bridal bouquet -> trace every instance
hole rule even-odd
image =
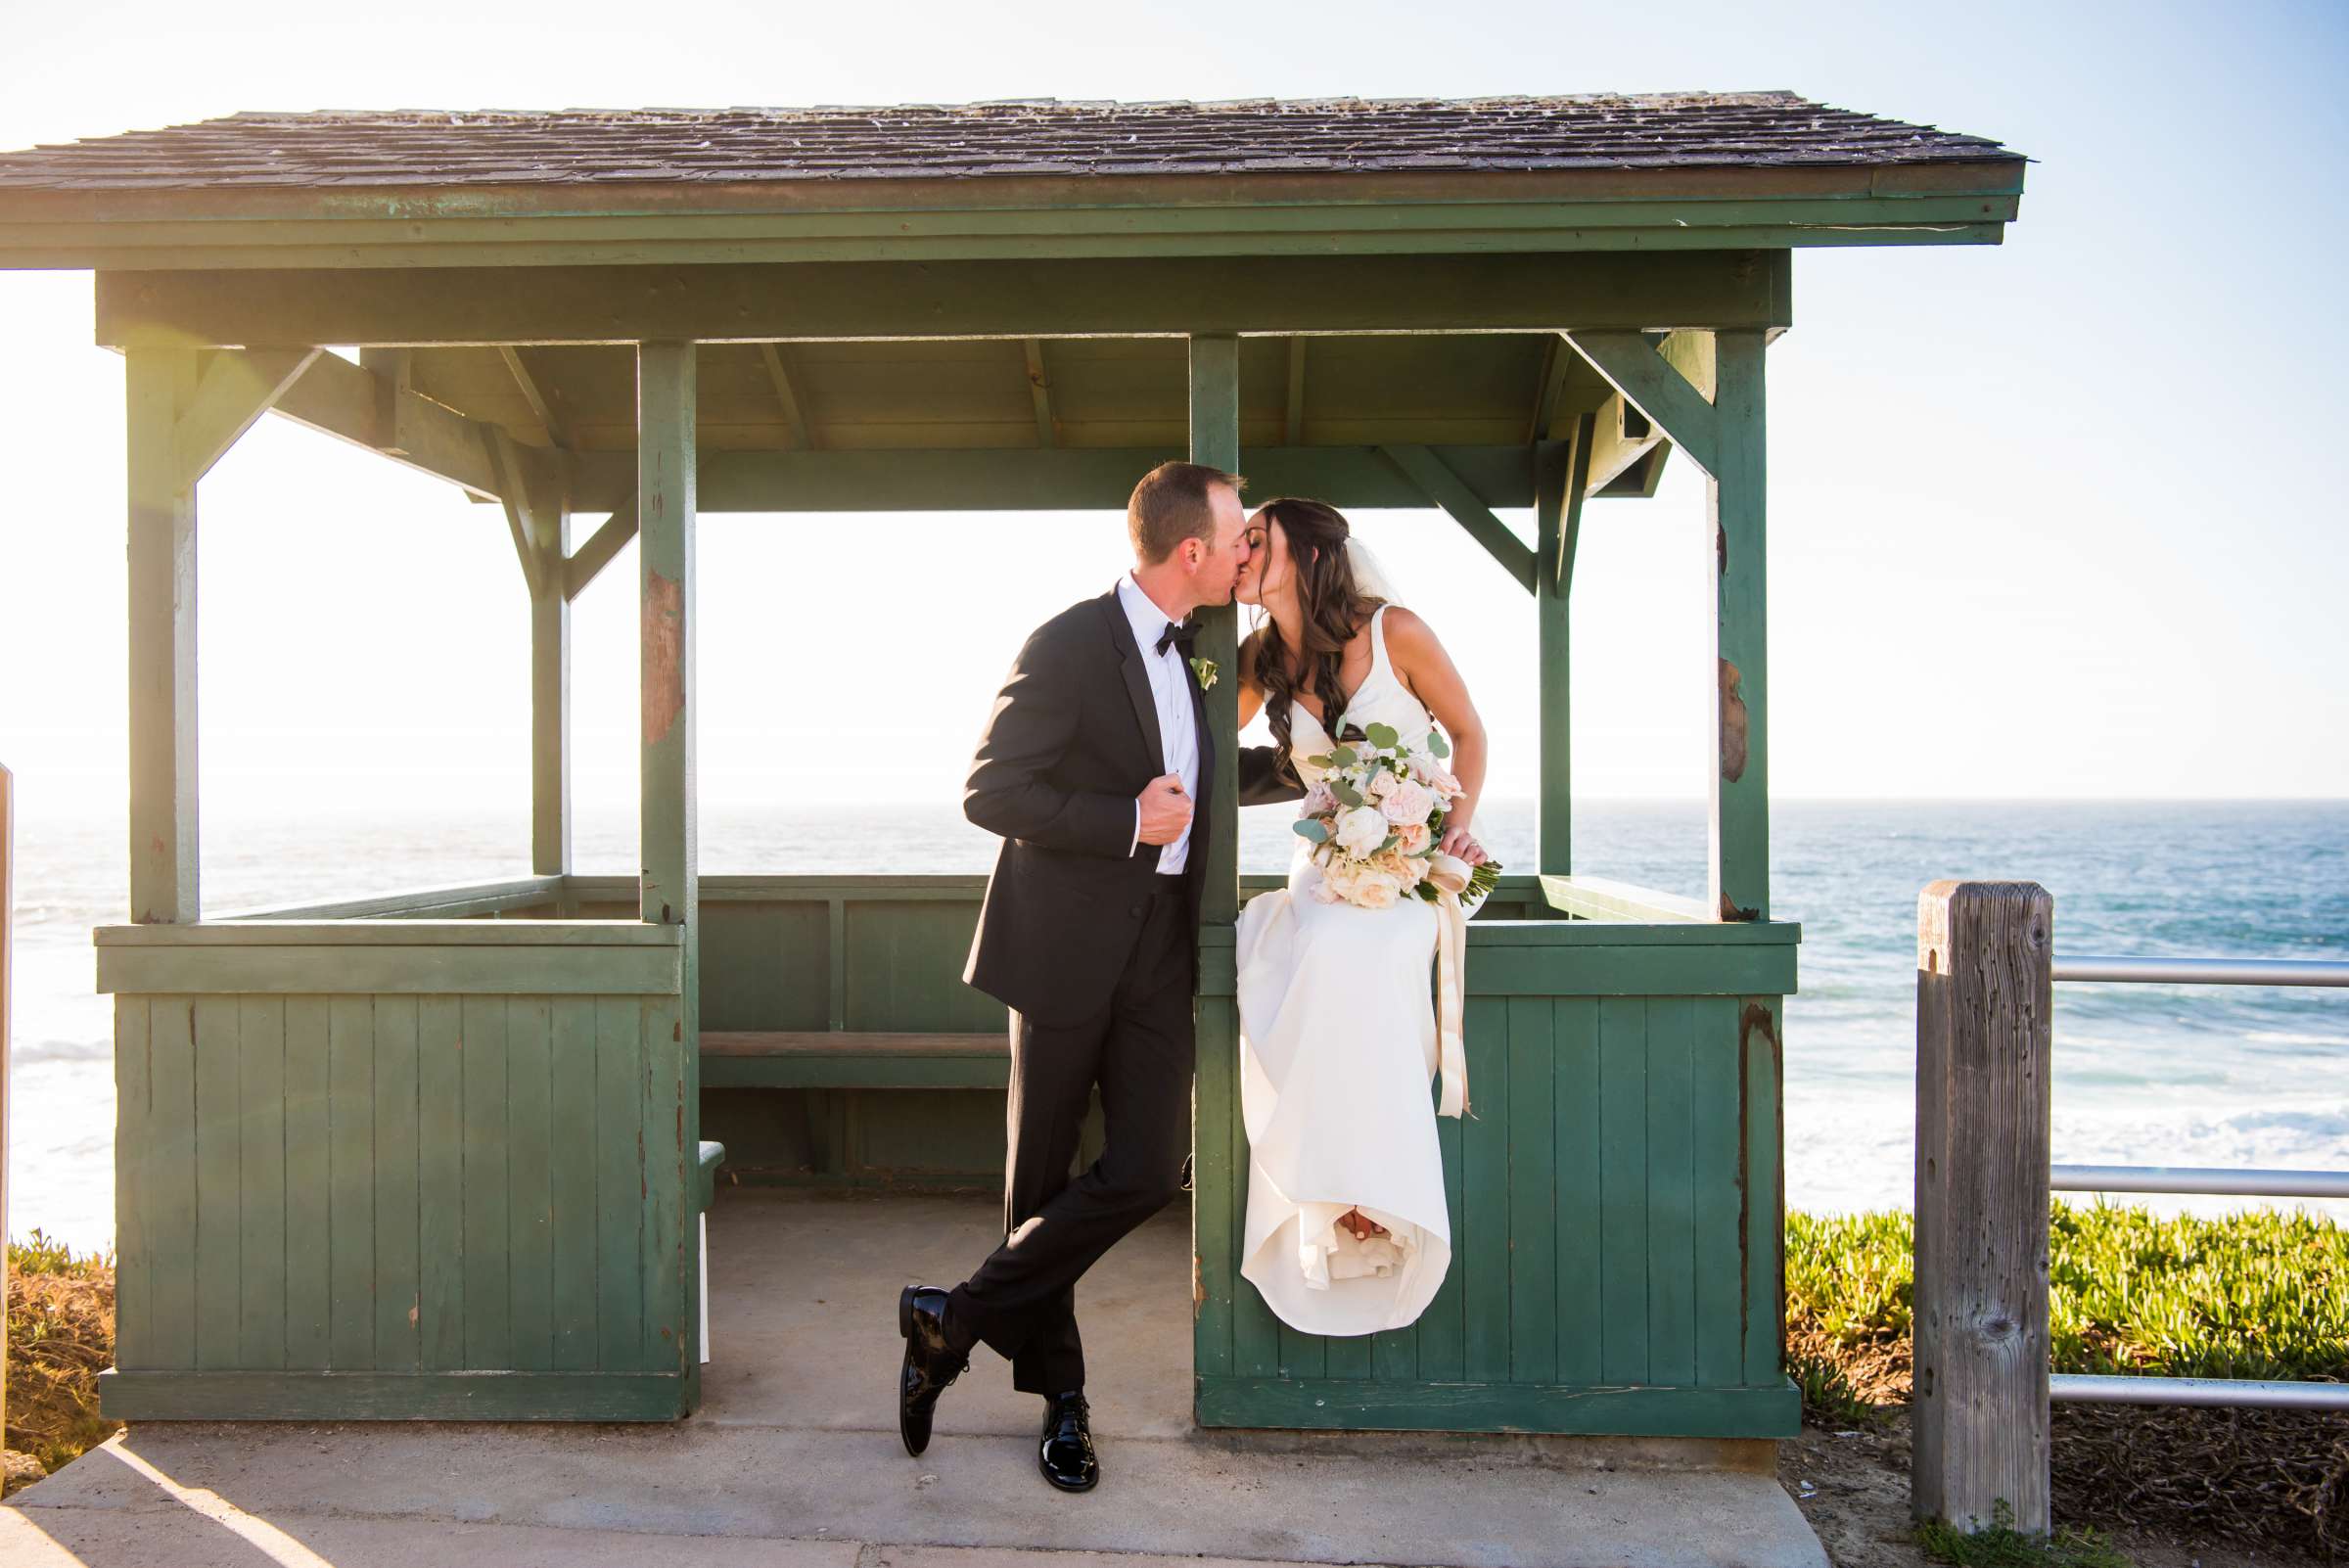
[[[1405,745],[1394,727],[1375,721],[1359,732],[1340,725],[1341,740],[1327,753],[1306,760],[1326,773],[1307,794],[1293,830],[1315,846],[1312,853],[1323,872],[1313,895],[1323,902],[1347,901],[1368,908],[1384,908],[1410,895],[1435,902],[1447,891],[1467,899],[1491,893],[1500,868],[1492,860],[1469,867],[1455,857],[1437,853],[1449,806],[1465,791],[1444,762],[1451,753],[1442,735],[1431,728],[1421,745]]]

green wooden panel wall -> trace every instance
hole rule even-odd
[[[122,1416],[524,1415],[674,1417],[693,1323],[687,1291],[691,1163],[679,1148],[680,1009],[675,995],[349,993],[281,994],[117,994],[118,1366],[103,1386],[107,1412]]]
[[[714,894],[714,877],[701,883],[703,922],[701,944],[702,1029],[716,1032],[766,1030],[811,1031],[829,1028],[829,920],[825,901],[730,900]]]
[[[964,984],[960,977],[979,915],[976,899],[913,900],[858,899],[845,909],[845,972],[847,1028],[860,1031],[982,1032],[1008,1029],[1004,1005]]]

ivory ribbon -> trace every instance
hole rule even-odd
[[[1468,1111],[1468,1097],[1463,1027],[1463,993],[1467,915],[1458,897],[1468,887],[1473,868],[1457,856],[1440,853],[1432,857],[1428,878],[1440,892],[1437,903],[1440,923],[1438,948],[1438,1025],[1442,1083],[1438,1114],[1459,1118]]]

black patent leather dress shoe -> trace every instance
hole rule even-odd
[[[1039,1470],[1050,1484],[1061,1490],[1075,1492],[1090,1490],[1098,1480],[1099,1469],[1089,1431],[1088,1405],[1081,1389],[1049,1398],[1038,1452]]]
[[[908,1454],[921,1455],[931,1436],[933,1412],[938,1397],[968,1366],[967,1353],[955,1351],[944,1330],[944,1319],[948,1291],[936,1285],[908,1285],[901,1290],[898,1311],[900,1332],[906,1343],[898,1392],[900,1434]]]

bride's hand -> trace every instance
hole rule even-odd
[[[1454,855],[1472,865],[1482,863],[1490,858],[1488,853],[1469,833],[1464,825],[1448,825],[1439,846],[1440,852]]]

